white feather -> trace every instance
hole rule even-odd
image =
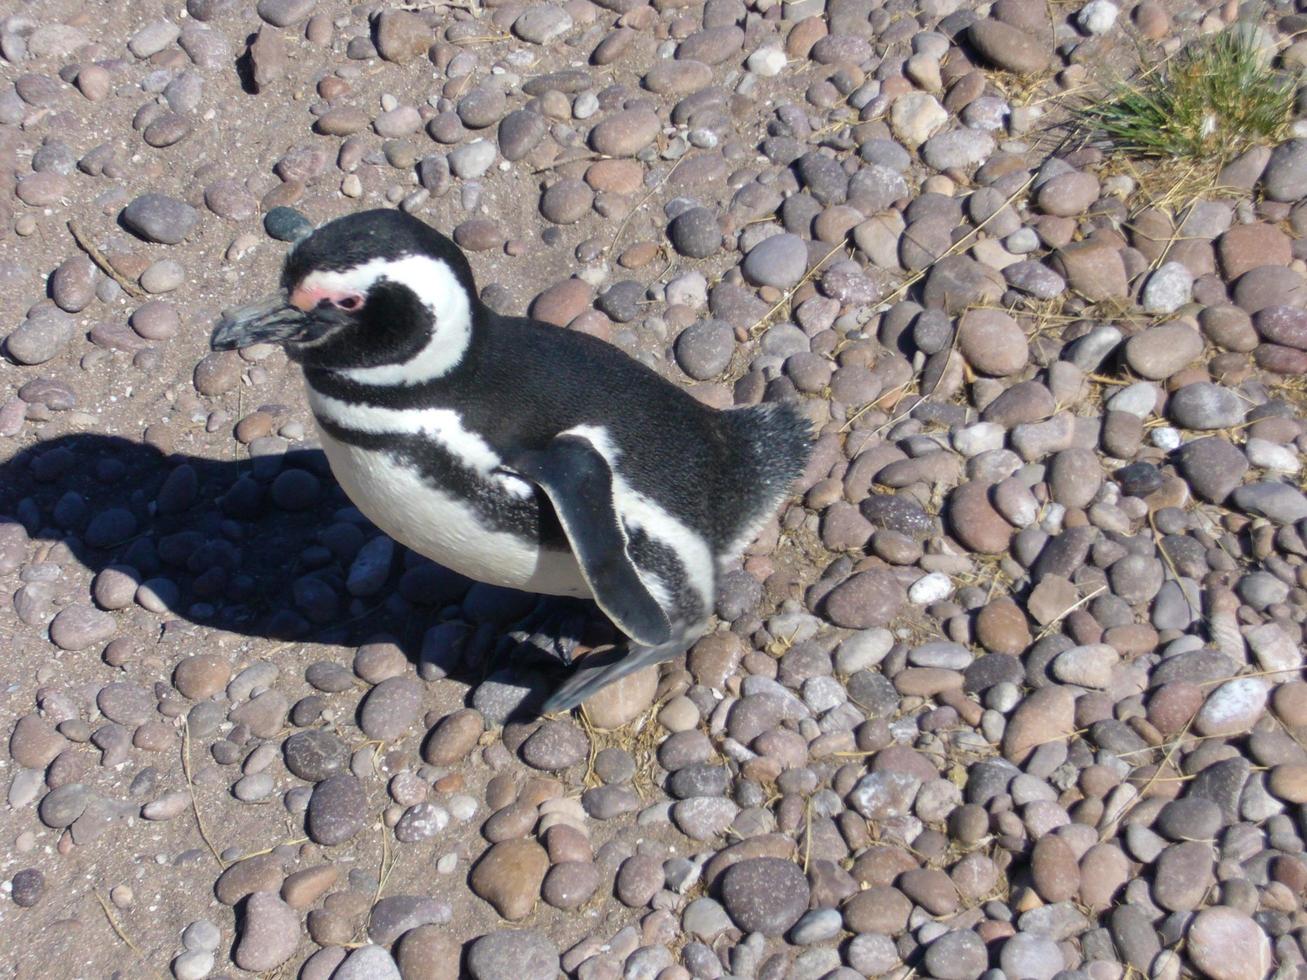
[[[384,532],[410,549],[475,580],[541,594],[587,597],[591,594],[571,551],[540,550],[535,543],[510,533],[488,530],[470,505],[428,484],[419,473],[390,454],[347,445],[320,431],[323,450],[340,485],[363,514]]]

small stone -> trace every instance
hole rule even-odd
[[[362,785],[354,775],[347,773],[339,773],[324,780],[315,787],[309,801],[306,817],[306,828],[309,836],[317,843],[332,847],[351,839],[361,830],[367,821],[367,800]]]
[[[807,268],[807,249],[802,239],[792,234],[780,234],[765,239],[748,252],[744,260],[741,269],[747,280],[756,285],[766,285],[781,289],[786,289],[798,283]]]
[[[533,909],[549,864],[548,856],[543,847],[531,839],[519,838],[498,842],[486,851],[474,867],[469,878],[469,884],[475,894],[491,904],[504,919],[514,920],[524,918]]]
[[[15,873],[10,881],[11,887],[11,897],[15,904],[21,908],[31,908],[38,904],[44,890],[45,881],[44,876],[40,870],[35,868],[26,868]]]
[[[778,858],[761,857],[742,860],[728,867],[721,880],[722,902],[734,922],[745,932],[758,932],[770,936],[779,936],[791,928],[807,908],[810,891],[808,881],[800,868],[792,862]]]
[[[447,923],[453,914],[450,904],[445,900],[427,896],[397,895],[384,897],[373,906],[369,918],[368,937],[376,943],[387,947],[408,930],[426,925]]]
[[[1268,695],[1266,683],[1258,677],[1243,677],[1226,682],[1215,689],[1209,696],[1195,718],[1194,726],[1202,735],[1228,735],[1248,731],[1265,711]]]
[[[887,626],[895,619],[906,604],[907,596],[904,586],[895,575],[887,570],[873,569],[856,574],[839,585],[827,595],[825,602],[825,615],[837,626],[853,629],[864,629]]]
[[[1242,422],[1248,406],[1233,390],[1209,382],[1199,382],[1181,388],[1173,394],[1168,404],[1168,413],[1173,421],[1185,428],[1196,430],[1208,430],[1226,428],[1237,425]]]
[[[652,142],[659,131],[660,125],[656,114],[646,109],[632,109],[610,115],[593,127],[590,133],[590,144],[595,151],[607,156],[620,157],[633,156]]]
[[[969,39],[986,60],[1000,68],[1023,75],[1041,72],[1050,65],[1049,45],[1036,35],[1000,21],[988,18],[981,18],[972,23],[968,30]]]
[[[570,722],[561,720],[548,720],[528,738],[521,748],[522,758],[533,768],[557,771],[564,770],[586,758],[589,752],[589,740],[583,732]]]
[[[179,200],[164,195],[151,193],[137,197],[124,208],[119,217],[128,229],[146,241],[164,244],[178,244],[188,236],[198,222],[199,214],[193,207]]]
[[[382,741],[391,741],[400,737],[416,719],[420,712],[425,688],[421,682],[410,676],[390,677],[380,682],[368,693],[360,708],[360,728],[370,738]]]
[[[377,17],[375,25],[375,40],[377,53],[386,60],[402,64],[425,54],[434,39],[430,28],[424,19],[414,12],[403,10],[383,10]]]
[[[261,891],[253,893],[246,902],[242,930],[234,951],[233,960],[241,969],[253,972],[263,972],[276,969],[293,955],[299,943],[300,925],[297,914],[272,891]]]
[[[498,930],[476,939],[467,950],[467,967],[474,980],[554,980],[559,972],[559,956],[553,941],[540,931],[533,929],[520,930]]]
[[[970,365],[982,373],[1000,377],[1012,375],[1024,368],[1028,360],[1028,346],[1024,332],[1013,318],[1000,310],[978,309],[969,311],[962,316],[958,326],[959,349]]]
[[[1273,965],[1270,941],[1254,920],[1239,910],[1223,906],[1215,906],[1201,910],[1194,918],[1186,933],[1186,949],[1193,962],[1204,975],[1215,980],[1256,980],[1269,974]]]
[[[1149,277],[1144,287],[1141,302],[1145,312],[1157,315],[1166,315],[1174,312],[1190,300],[1192,295],[1194,276],[1185,265],[1176,261],[1171,261],[1164,264]]]

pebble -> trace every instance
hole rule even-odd
[[[808,883],[801,870],[792,861],[763,857],[743,860],[731,866],[722,877],[721,886],[722,902],[731,918],[743,931],[775,936],[785,933],[797,922],[807,907],[809,895]]]
[[[125,227],[146,241],[172,245],[180,243],[191,234],[199,220],[199,214],[193,207],[178,199],[155,193],[148,193],[135,198],[121,211],[120,218]]]
[[[1254,920],[1239,910],[1223,906],[1215,906],[1201,910],[1192,920],[1186,934],[1186,942],[1195,965],[1207,976],[1224,980],[1249,980],[1264,976],[1271,970],[1272,962],[1270,943],[1266,935]]]
[[[369,738],[385,742],[399,738],[415,721],[421,708],[425,687],[413,677],[402,676],[388,678],[375,686],[364,699],[359,711],[360,727]]]
[[[242,928],[233,955],[233,962],[242,969],[253,972],[262,972],[276,969],[293,955],[299,943],[300,931],[299,919],[293,910],[271,891],[259,891],[250,895],[245,905]]]
[[[535,929],[513,930],[501,929],[482,936],[472,943],[467,954],[467,966],[470,974],[477,980],[554,980],[559,971],[559,957],[555,945],[546,935]]]
[[[659,131],[660,126],[658,118],[653,112],[645,109],[632,109],[609,115],[598,122],[590,131],[590,144],[596,152],[613,157],[626,157],[633,156],[650,144]]]
[[[469,884],[475,894],[492,905],[500,916],[511,921],[519,920],[530,914],[540,893],[540,886],[549,867],[548,855],[540,845],[533,840],[522,838],[502,841],[491,846],[472,869]]]
[[[315,786],[308,805],[306,827],[309,836],[317,843],[328,846],[341,844],[357,835],[367,821],[367,800],[362,786],[354,775],[342,772],[328,777]]]

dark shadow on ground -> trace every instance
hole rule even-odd
[[[539,597],[475,583],[395,544],[387,561],[379,532],[356,511],[336,484],[321,450],[295,450],[277,455],[227,461],[164,453],[150,445],[101,434],[76,434],[39,442],[0,463],[0,524],[20,523],[29,537],[51,545],[61,542],[92,574],[118,565],[138,582],[165,580],[153,590],[167,603],[163,616],[256,638],[336,644],[348,648],[383,635],[393,638],[427,678],[447,676],[474,685],[488,677],[533,688],[521,708],[531,712],[561,675],[558,664],[529,644],[519,623],[541,609]],[[593,606],[563,608],[561,619],[575,639],[582,632],[602,638],[605,623]],[[0,571],[11,571],[14,561],[32,561],[32,550],[10,555],[0,526]],[[362,556],[382,554],[368,569]]]

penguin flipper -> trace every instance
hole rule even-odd
[[[612,471],[605,457],[585,437],[564,434],[554,438],[545,450],[522,452],[508,462],[511,469],[541,487],[552,504],[597,604],[616,626],[638,643],[655,646],[666,643],[672,635],[667,615],[642,580],[630,556],[615,497]]]
[[[544,714],[570,710],[603,688],[642,668],[674,658],[685,651],[687,645],[682,642],[669,642],[655,646],[634,643],[608,652],[582,657],[573,672],[544,703],[540,710]]]

